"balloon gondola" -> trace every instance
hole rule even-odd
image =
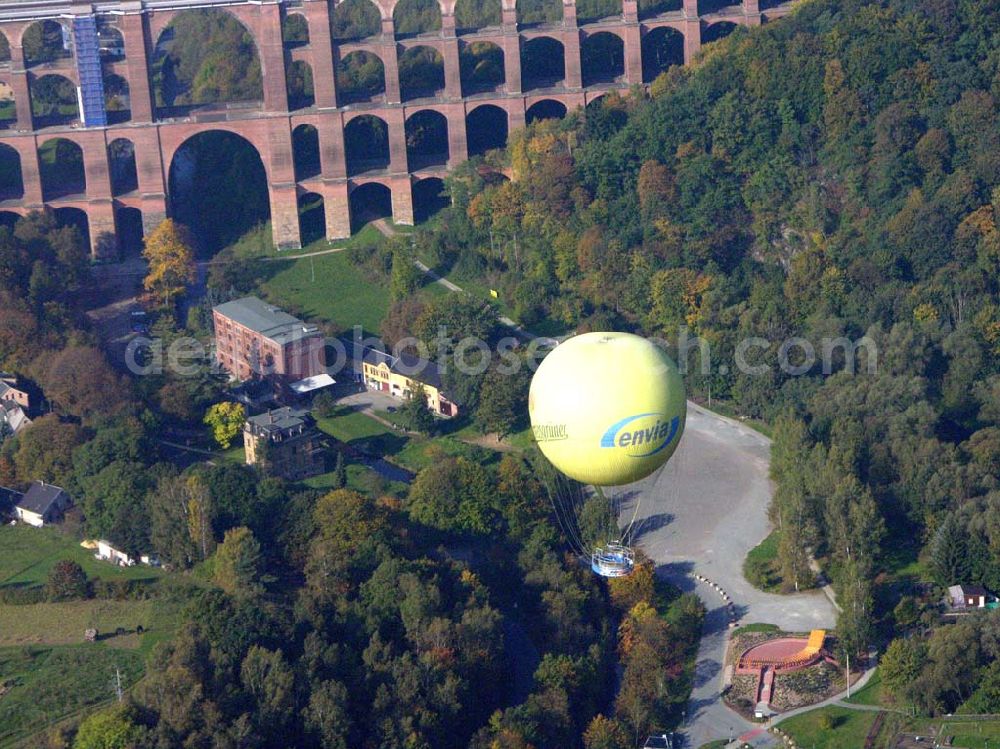
[[[535,442],[545,459],[542,474],[557,518],[570,545],[598,576],[623,578],[633,570],[635,557],[633,545],[643,504],[654,501],[643,492],[621,493],[614,490],[641,480],[661,470],[675,452],[683,434],[687,411],[683,382],[676,365],[663,350],[641,336],[616,332],[597,332],[575,336],[558,345],[541,363],[530,384],[528,409]],[[581,529],[581,512],[589,512],[595,501],[606,506],[611,517],[602,538],[587,538]],[[631,518],[622,525],[625,502],[632,501]]]

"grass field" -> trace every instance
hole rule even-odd
[[[878,706],[883,706],[887,704],[883,691],[880,673],[877,669],[865,686],[855,693],[846,701],[850,703],[855,704]]]
[[[122,568],[95,559],[92,551],[81,547],[78,542],[54,528],[35,528],[25,525],[7,526],[0,526],[0,549],[4,550],[0,556],[0,586],[13,585],[29,587],[43,585],[52,567],[60,560],[69,559],[76,561],[81,565],[89,577],[107,580],[156,579],[164,574],[159,570],[145,566]]]
[[[114,680],[119,669],[123,688],[128,689],[143,676],[146,660],[155,645],[172,637],[179,623],[187,595],[184,589],[167,585],[160,598],[144,601],[84,601],[18,606],[0,606],[0,749],[15,745],[36,746],[35,740],[28,738],[82,711],[111,701],[114,697]],[[84,629],[96,625],[101,632],[110,634],[93,643],[82,642]],[[126,634],[120,636],[113,634],[119,625],[126,629]],[[141,623],[146,631],[140,636],[133,631]]]
[[[793,738],[798,746],[819,749],[861,749],[865,743],[865,739],[878,713],[835,707],[826,707],[796,716],[781,722],[780,727]],[[833,728],[824,727],[824,716],[829,716],[833,723]]]
[[[123,687],[128,688],[142,677],[145,659],[140,651],[116,649],[101,643],[57,647],[28,647],[0,648],[0,747],[8,746],[86,708],[113,700],[116,669],[120,675]]]
[[[462,456],[484,464],[499,460],[499,454],[494,451],[464,442],[452,436],[440,436],[432,438],[406,434],[392,429],[360,411],[345,411],[331,417],[317,418],[317,424],[320,430],[353,447],[369,454],[384,456],[388,460],[411,471],[416,472],[429,465],[440,455]],[[351,482],[351,468],[366,470],[362,466],[348,465],[349,486]],[[317,477],[307,482],[311,486],[322,488],[316,481]],[[360,481],[367,480],[359,476]]]
[[[350,261],[345,253],[335,253],[311,258],[276,262],[282,267],[262,285],[261,289],[269,301],[287,308],[305,319],[330,323],[346,331],[359,324],[369,333],[376,333],[389,307],[389,286],[374,283],[366,277],[362,271]]]
[[[117,600],[93,599],[85,600],[25,605],[0,605],[0,646],[47,645],[73,644],[82,642],[86,628],[97,628],[100,637],[107,635],[109,644],[138,648],[141,637],[131,637],[138,625],[149,631],[154,630],[156,622],[153,615],[155,604],[154,600]],[[129,635],[117,638],[113,636],[118,627],[124,629]]]
[[[401,497],[406,495],[407,484],[386,480],[374,471],[363,465],[349,462],[346,466],[347,478],[347,488],[356,491],[372,495],[391,494]],[[323,490],[333,490],[335,486],[335,471],[326,473],[308,478],[303,483],[311,488]]]

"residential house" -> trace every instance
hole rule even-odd
[[[102,540],[98,540],[97,545],[97,552],[94,556],[98,559],[112,562],[120,566],[125,566],[130,567],[135,565],[135,560],[125,552],[119,550],[113,547],[108,541]]]
[[[397,356],[371,348],[365,351],[362,361],[363,377],[366,386],[371,390],[382,392],[401,399],[408,399],[413,392],[422,386],[426,395],[428,407],[433,412],[445,417],[453,417],[458,415],[459,407],[445,392],[439,369],[434,362],[415,356],[404,354]]]
[[[307,411],[286,407],[282,407],[248,418],[244,426],[245,461],[249,465],[260,465],[266,473],[283,477],[290,480],[297,480],[323,472],[325,468],[321,433],[316,429],[314,420]]]
[[[22,385],[16,376],[8,373],[0,373],[0,404],[14,404],[20,407],[26,411],[30,409],[30,397],[29,393],[23,384]]]
[[[952,609],[956,610],[971,609],[979,609],[986,608],[991,597],[987,590],[981,586],[975,585],[953,585],[948,588],[948,592]]]
[[[70,498],[62,488],[42,482],[34,482],[15,506],[15,513],[18,519],[22,522],[38,527],[57,522],[61,520],[65,511],[72,503]]]
[[[215,306],[213,316],[216,340],[216,362],[238,379],[270,378],[281,384],[292,384],[319,376],[323,386],[333,383],[326,372],[325,351],[325,339],[317,327],[306,323],[256,297],[246,297]]]
[[[16,435],[27,427],[31,425],[32,421],[27,415],[25,408],[12,401],[0,401],[0,439],[7,435]]]

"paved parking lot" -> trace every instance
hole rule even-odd
[[[697,747],[709,741],[749,733],[754,727],[723,705],[720,697],[729,618],[724,602],[715,589],[694,579],[696,573],[719,584],[732,598],[742,622],[772,623],[792,632],[834,627],[837,610],[823,592],[815,591],[789,596],[761,593],[743,578],[742,567],[747,553],[770,533],[767,509],[773,488],[768,477],[770,440],[736,421],[717,416],[690,403],[686,428],[679,450],[661,473],[634,486],[640,495],[638,543],[658,565],[658,572],[685,590],[696,592],[709,609],[698,657],[696,681],[687,713],[686,746]],[[770,735],[755,736],[755,745],[772,746]]]

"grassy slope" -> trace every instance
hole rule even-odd
[[[112,635],[119,627],[132,633],[139,624],[145,629],[152,629],[155,623],[154,613],[154,600],[101,600],[100,599],[26,605],[0,605],[0,646],[73,644],[82,642],[86,628],[95,628],[102,634]],[[139,643],[138,639],[126,641],[130,645],[137,647]]]
[[[0,700],[0,746],[7,746],[15,741],[43,730],[53,723],[88,707],[98,705],[113,699],[116,668],[121,675],[122,685],[127,688],[139,680],[143,672],[143,655],[139,651],[117,649],[99,643],[59,647],[24,647],[0,649],[0,682],[7,685],[8,690]]]
[[[795,740],[798,746],[819,749],[859,749],[864,746],[866,737],[876,717],[876,712],[865,712],[836,707],[826,707],[793,717],[781,723],[781,728]],[[824,714],[831,716],[834,722],[833,730],[824,728],[822,723]]]
[[[376,332],[389,307],[389,287],[374,283],[365,277],[361,270],[351,263],[345,253],[333,254],[281,263],[282,268],[262,285],[262,290],[270,301],[292,308],[306,319],[331,323],[342,329],[348,329],[359,324],[368,332]]]
[[[70,559],[79,563],[89,577],[107,580],[143,579],[154,579],[164,575],[161,571],[145,566],[122,568],[94,559],[93,551],[83,548],[75,541],[54,528],[34,528],[22,525],[12,526],[0,526],[0,548],[3,552],[0,556],[0,585],[36,586],[44,584],[51,568],[60,560]]]

